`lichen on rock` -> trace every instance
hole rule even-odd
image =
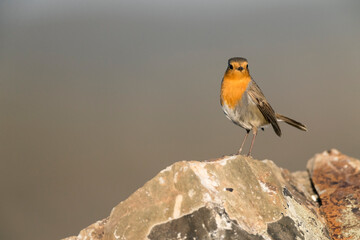
[[[316,155],[308,162],[307,166],[313,183],[319,196],[321,202],[320,211],[324,214],[332,239],[351,239],[356,240],[360,239],[360,214],[359,210],[360,206],[360,161],[345,155],[334,149]]]

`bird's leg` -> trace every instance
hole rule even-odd
[[[244,145],[249,134],[250,130],[246,129],[246,134],[240,148],[238,152],[238,155],[240,155],[242,151]]]
[[[255,140],[257,133],[257,129],[255,126],[253,129],[253,137],[249,151],[247,156],[251,157],[251,153]]]

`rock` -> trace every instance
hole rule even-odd
[[[342,154],[334,149],[317,155],[308,162],[307,167],[316,190],[319,195],[321,203],[320,209],[326,218],[327,223],[332,239],[352,239],[356,240],[360,239],[360,161]]]
[[[261,161],[242,156],[230,156],[206,162],[188,161],[177,162],[163,170],[156,176],[135,192],[127,199],[115,206],[108,218],[96,223],[81,231],[77,237],[67,238],[72,240],[89,239],[103,240],[120,239],[227,239],[263,240],[290,240],[294,239],[309,240],[336,239],[360,239],[360,213],[359,209],[360,173],[360,162],[344,155],[334,150],[317,155],[308,162],[308,172],[303,171],[291,173],[287,170],[277,167],[272,161],[266,160]]]
[[[298,189],[305,194],[307,198],[311,198],[312,200],[317,201],[318,196],[317,195],[314,188],[313,188],[311,180],[309,177],[309,173],[306,171],[296,171],[298,172],[291,173],[293,181],[292,184],[296,186],[297,188]]]
[[[104,227],[104,235],[98,234],[94,237],[83,230],[83,236],[87,235],[91,239],[235,239],[247,239],[251,240],[270,239],[278,240],[301,239],[329,239],[325,221],[318,211],[318,203],[312,199],[313,191],[306,172],[292,174],[288,171],[277,167],[273,162],[268,160],[260,161],[241,156],[231,156],[209,162],[184,161],[176,163],[162,171],[128,198],[113,209],[107,222]],[[74,239],[84,239],[78,236]]]

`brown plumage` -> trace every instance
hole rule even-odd
[[[247,132],[239,150],[238,154],[240,154],[249,133],[251,129],[254,135],[251,144],[248,155],[250,156],[257,133],[257,129],[269,124],[271,125],[278,136],[281,136],[281,130],[277,121],[283,121],[292,126],[304,131],[307,131],[306,126],[292,119],[276,113],[266,99],[260,88],[250,76],[248,65],[248,61],[244,58],[237,58],[228,59],[228,66],[225,72],[221,85],[220,102],[224,112],[229,119],[234,123],[244,128]]]

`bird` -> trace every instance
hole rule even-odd
[[[288,124],[303,131],[307,131],[307,127],[303,124],[290,118],[274,112],[274,110],[266,99],[260,88],[250,75],[249,67],[247,59],[242,57],[234,57],[229,59],[227,67],[221,82],[220,99],[220,103],[227,118],[237,125],[245,129],[246,133],[242,143],[238,152],[240,156],[247,138],[252,129],[253,136],[247,156],[251,156],[251,154],[258,131],[260,129],[264,130],[264,126],[271,125],[275,133],[280,137],[282,133],[278,122],[283,121]]]

